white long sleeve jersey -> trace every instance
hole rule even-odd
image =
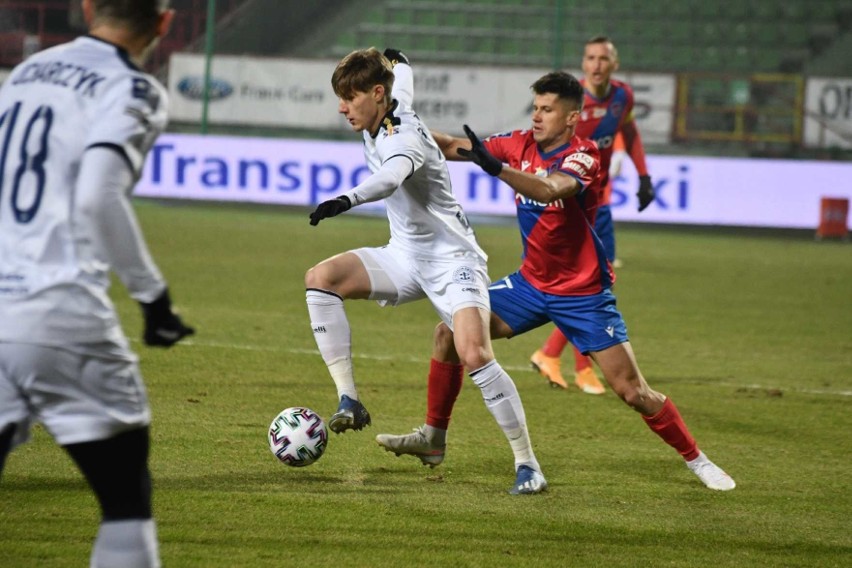
[[[416,258],[429,260],[468,257],[487,260],[487,256],[477,243],[474,233],[453,193],[450,177],[444,157],[429,131],[412,109],[413,95],[413,78],[410,66],[399,63],[394,68],[395,80],[392,95],[394,100],[390,111],[385,115],[377,132],[363,132],[365,158],[373,176],[346,194],[354,205],[384,199],[390,227],[391,242]],[[384,189],[375,182],[386,173],[388,179],[402,177],[400,171],[406,176],[399,186],[385,183]]]
[[[107,294],[110,268],[114,270],[135,300],[150,302],[161,293],[166,285],[149,255],[129,203],[128,194],[141,172],[146,154],[167,122],[167,93],[156,80],[136,68],[121,48],[87,35],[63,45],[40,52],[17,66],[0,89],[0,340],[56,345],[123,339],[114,308]]]

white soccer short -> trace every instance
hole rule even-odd
[[[421,299],[428,298],[442,320],[453,330],[452,316],[455,312],[463,308],[474,307],[490,310],[488,287],[490,283],[486,264],[477,258],[450,258],[446,260],[432,260],[418,259],[392,245],[380,247],[365,247],[351,251],[360,258],[370,278],[371,290],[370,299],[375,300],[382,306],[389,305],[395,306]]]
[[[0,342],[0,432],[11,423],[17,424],[12,447],[28,441],[33,422],[41,422],[59,445],[65,445],[107,439],[123,432],[148,425],[151,419],[147,396],[136,359],[126,345],[110,343],[62,348],[29,344]]]

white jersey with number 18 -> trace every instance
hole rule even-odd
[[[0,340],[56,345],[124,339],[112,303],[107,294],[110,268],[103,253],[102,237],[94,230],[87,213],[74,206],[79,193],[94,190],[78,175],[85,151],[102,146],[116,151],[125,159],[136,180],[140,176],[146,155],[167,122],[167,96],[163,87],[150,76],[136,68],[122,49],[93,37],[87,36],[39,53],[17,66],[0,89]],[[133,280],[138,299],[164,287],[163,279],[152,262],[141,262],[122,278]],[[149,260],[143,243],[143,260]]]

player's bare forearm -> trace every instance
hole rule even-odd
[[[557,172],[546,177],[538,176],[509,167],[505,165],[498,177],[520,194],[539,203],[548,203],[573,196],[581,190],[581,184],[571,176]]]
[[[466,139],[454,137],[448,134],[433,130],[429,130],[447,160],[456,161],[463,161],[467,159],[462,157],[457,152],[458,148],[470,149],[472,144]]]

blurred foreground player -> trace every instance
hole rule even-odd
[[[146,568],[160,565],[155,523],[151,511],[151,481],[148,466],[150,409],[136,358],[131,351],[107,292],[111,268],[142,307],[145,322],[144,343],[167,348],[192,332],[172,310],[166,284],[150,256],[127,197],[141,173],[145,157],[167,120],[165,88],[138,68],[172,21],[167,0],[82,0],[82,9],[91,34],[36,54],[13,70],[0,91],[0,316],[0,472],[11,449],[28,439],[32,422],[40,422],[77,464],[99,501],[103,519],[89,560],[92,567]]]
[[[625,152],[631,159],[639,175],[640,184],[637,193],[639,212],[643,211],[654,199],[654,189],[648,172],[641,138],[633,116],[634,98],[633,91],[626,83],[613,79],[612,75],[619,67],[618,52],[612,41],[607,36],[596,36],[586,42],[582,63],[584,94],[584,103],[576,133],[579,137],[594,141],[600,150],[603,199],[598,207],[593,228],[603,244],[607,260],[615,266],[620,263],[616,258],[615,234],[610,205],[612,188],[610,176],[611,163],[617,137],[623,139]],[[568,389],[568,385],[562,375],[560,357],[568,341],[559,329],[555,328],[542,347],[531,356],[532,366],[554,386]],[[603,394],[605,389],[595,372],[590,359],[573,346],[575,365],[575,385],[584,392],[590,394]]]

